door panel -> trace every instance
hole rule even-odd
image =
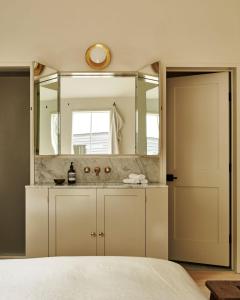
[[[92,233],[96,233],[96,189],[75,189],[71,190],[67,189],[54,189],[50,191],[50,225],[49,223],[50,231],[50,255],[59,256],[64,256],[69,255],[73,256],[78,255],[96,255],[96,236],[90,234]]]
[[[0,118],[0,209],[0,256],[23,256],[25,252],[25,186],[30,183],[30,91],[30,71],[17,74],[13,67],[13,71],[3,72],[0,77],[0,97],[1,101]]]
[[[217,242],[218,238],[219,219],[218,216],[218,189],[214,188],[196,187],[176,187],[174,191],[174,226],[175,224],[174,233],[174,239],[181,240],[187,240],[205,242]],[[205,208],[209,208],[206,210]]]
[[[98,253],[103,256],[103,246],[104,248],[104,255],[119,256],[145,256],[145,189],[104,189],[102,190],[98,190],[98,204],[99,210],[98,217],[98,232],[104,232],[104,238],[98,237]]]
[[[170,258],[176,260],[229,266],[229,145],[228,94],[228,72],[220,73],[209,74],[172,78],[167,80],[167,122],[168,138],[167,142],[168,152],[167,158],[168,172],[176,176],[177,180],[169,184],[170,238]]]

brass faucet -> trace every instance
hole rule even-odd
[[[101,173],[101,168],[100,167],[96,167],[95,166],[94,171],[97,177],[98,175],[99,177],[100,171]]]

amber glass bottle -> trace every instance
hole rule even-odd
[[[68,184],[75,184],[76,182],[76,172],[73,165],[73,162],[71,162],[70,169],[68,171]]]

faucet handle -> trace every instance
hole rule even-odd
[[[104,171],[106,172],[104,173],[108,173],[107,174],[111,172],[111,168],[109,167],[105,167]]]
[[[90,173],[91,170],[90,167],[84,167],[84,173]]]
[[[101,173],[101,168],[100,167],[96,167],[95,166],[94,171],[96,174],[96,176],[99,176],[100,171]]]

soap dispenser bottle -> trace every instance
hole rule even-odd
[[[71,162],[70,169],[68,171],[68,184],[75,184],[76,182],[76,172],[73,165],[73,162]]]

